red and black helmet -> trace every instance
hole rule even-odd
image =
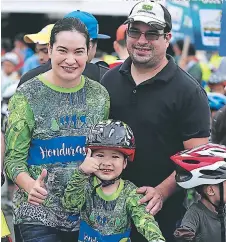
[[[226,180],[226,147],[222,145],[208,143],[208,144],[197,147],[193,149],[180,152],[175,155],[171,156],[171,158],[177,166],[176,173],[176,180],[178,184],[182,187],[187,189],[206,184],[218,184]]]
[[[129,161],[133,161],[134,160],[135,150],[135,139],[133,133],[131,129],[128,125],[121,121],[113,120],[105,120],[101,122],[100,122],[92,127],[89,134],[87,138],[87,147],[91,149],[92,150],[104,148],[112,149],[117,150],[121,152],[127,156]]]

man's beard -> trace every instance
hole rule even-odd
[[[152,68],[159,64],[159,58],[155,55],[154,48],[153,46],[149,46],[143,45],[145,46],[138,45],[140,46],[136,46],[142,48],[142,47],[145,48],[149,47],[148,48],[150,49],[151,53],[151,55],[147,56],[146,55],[142,61],[142,56],[141,58],[138,56],[134,55],[134,53],[129,53],[130,57],[131,57],[132,61],[135,66],[139,66],[143,68]],[[135,48],[135,46],[132,47]]]

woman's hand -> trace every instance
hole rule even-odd
[[[39,177],[34,181],[33,185],[30,190],[28,197],[28,202],[34,205],[39,205],[43,203],[46,198],[48,193],[47,192],[45,188],[44,180],[47,175],[47,170],[45,169],[43,169]]]
[[[86,157],[82,164],[79,167],[79,169],[84,173],[88,175],[89,174],[91,174],[99,170],[99,161],[95,158],[91,157],[91,149],[88,149]]]

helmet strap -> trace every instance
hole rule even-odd
[[[111,180],[104,180],[98,177],[97,177],[101,182],[97,185],[94,187],[92,194],[92,196],[94,196],[96,192],[96,189],[100,187],[106,187],[112,185],[118,180],[121,178],[121,175]]]
[[[95,190],[101,186],[102,187],[106,187],[112,185],[118,180],[121,178],[121,175],[111,180],[104,180],[98,177],[98,178],[101,182],[96,186],[94,187],[94,191]]]

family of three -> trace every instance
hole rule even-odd
[[[106,73],[102,81],[103,86],[82,75],[87,63],[90,45],[90,37],[84,24],[76,18],[65,18],[57,22],[52,29],[48,50],[53,68],[35,77],[21,85],[9,103],[9,115],[6,136],[5,169],[8,176],[18,187],[13,200],[14,225],[16,241],[21,242],[105,241],[129,241],[129,237],[133,242],[154,241],[173,241],[173,233],[176,227],[176,222],[182,217],[184,193],[176,190],[175,167],[169,157],[182,149],[189,149],[208,142],[209,130],[209,111],[207,97],[200,85],[178,67],[170,56],[165,55],[170,40],[172,24],[169,12],[160,4],[146,1],[135,5],[128,19],[129,23],[127,33],[127,47],[130,57],[121,65]]]

